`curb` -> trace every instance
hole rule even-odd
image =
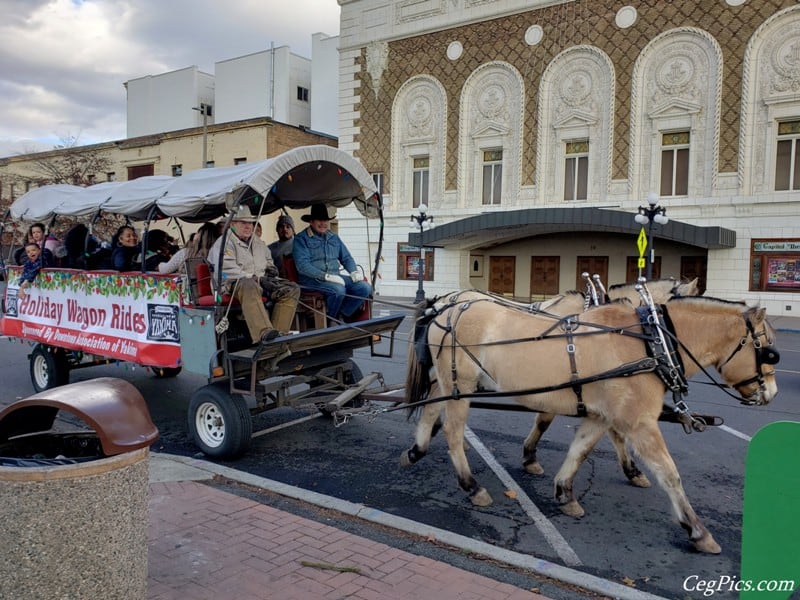
[[[668,600],[662,597],[637,590],[599,577],[528,555],[504,549],[448,531],[426,525],[401,517],[389,514],[365,505],[335,498],[199,459],[175,455],[157,453],[159,457],[208,473],[223,477],[285,496],[408,533],[424,537],[432,536],[437,540],[459,549],[484,556],[512,566],[522,568],[534,573],[610,597],[622,600]]]

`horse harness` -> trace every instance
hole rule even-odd
[[[686,432],[703,431],[709,425],[720,425],[720,417],[692,414],[682,397],[688,393],[688,384],[678,346],[682,347],[688,356],[709,378],[718,387],[744,404],[751,404],[756,401],[739,398],[727,391],[726,386],[716,382],[691,353],[678,339],[666,305],[655,305],[645,288],[642,297],[645,305],[636,308],[639,324],[642,328],[641,335],[626,328],[612,328],[585,322],[594,330],[581,332],[577,331],[581,323],[577,315],[561,316],[538,310],[536,305],[513,305],[501,298],[487,298],[460,300],[458,295],[452,296],[444,305],[428,309],[426,323],[420,329],[427,332],[427,326],[434,324],[450,336],[452,390],[450,395],[426,399],[414,404],[425,404],[451,399],[482,397],[504,397],[537,394],[571,388],[576,396],[576,417],[586,417],[587,411],[582,396],[582,385],[608,379],[654,372],[672,393],[673,407],[665,407],[661,420],[681,423]],[[498,391],[481,390],[471,393],[461,393],[457,386],[456,348],[460,349],[491,381],[495,381],[469,347],[459,344],[456,334],[457,321],[474,303],[486,301],[553,318],[555,324],[536,336],[491,342],[492,346],[564,337],[566,341],[566,350],[570,363],[570,380],[561,384],[513,391]],[[647,357],[592,376],[580,377],[575,356],[575,338],[604,332],[611,332],[641,339],[646,347]],[[721,370],[750,340],[754,344],[757,374],[732,386],[736,389],[757,382],[761,391],[765,389],[763,365],[775,365],[780,355],[767,338],[765,345],[759,338],[767,336],[766,330],[758,334],[748,316],[743,315],[747,330],[736,347],[725,361],[718,366]],[[436,315],[456,306],[458,310],[448,311],[446,325],[435,320]],[[441,343],[439,353],[445,347]]]
[[[763,369],[763,364],[774,365],[778,363],[780,359],[780,355],[777,349],[772,346],[772,342],[767,337],[766,330],[758,334],[748,316],[744,317],[747,332],[741,338],[739,343],[726,360],[720,364],[719,369],[720,369],[733,359],[736,354],[751,340],[753,344],[755,352],[756,368],[756,374],[752,377],[745,379],[731,386],[735,389],[744,386],[757,382],[760,390],[764,390],[766,386]],[[744,404],[752,404],[755,402],[740,398],[740,402]],[[763,335],[768,344],[763,344],[760,339]]]
[[[597,330],[588,332],[576,332],[581,324],[576,314],[562,317],[544,312],[538,313],[556,319],[552,326],[537,336],[492,342],[493,345],[512,344],[528,341],[536,341],[556,337],[564,337],[567,343],[566,348],[570,363],[571,376],[568,382],[549,386],[512,391],[497,392],[484,390],[472,393],[461,393],[457,384],[456,348],[460,349],[490,380],[495,381],[469,347],[459,344],[456,334],[457,323],[461,316],[476,302],[495,302],[492,298],[471,299],[460,302],[456,295],[446,304],[436,309],[428,309],[429,325],[435,325],[450,336],[452,390],[449,396],[429,398],[415,404],[426,404],[444,400],[478,397],[501,397],[536,394],[571,388],[577,397],[575,417],[584,417],[588,414],[582,396],[582,386],[593,382],[657,371],[659,367],[659,357],[664,360],[663,353],[653,352],[646,358],[621,365],[614,369],[586,377],[580,377],[575,356],[575,337],[589,335],[600,332],[612,332],[644,339],[646,337],[623,329],[591,325]],[[445,325],[436,321],[435,316],[457,305],[459,309],[448,311]],[[443,343],[439,347],[439,354],[444,347]],[[559,328],[563,333],[553,334]],[[662,368],[665,372],[673,369]]]

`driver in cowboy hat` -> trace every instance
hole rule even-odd
[[[300,218],[310,226],[295,235],[292,254],[298,273],[299,282],[302,286],[321,291],[325,296],[328,317],[336,320],[351,317],[372,294],[372,287],[367,281],[340,237],[329,229],[331,219],[326,206],[322,204],[313,204],[309,213]],[[346,274],[340,273],[340,266],[345,268]]]
[[[297,284],[280,278],[265,242],[253,234],[257,218],[238,213],[232,220],[230,235],[226,236],[224,253],[222,249],[222,236],[215,241],[208,253],[208,262],[216,269],[222,251],[222,271],[226,286],[231,294],[238,299],[253,343],[267,342],[290,331],[301,291]],[[264,293],[268,294],[274,303],[271,321],[262,299]]]

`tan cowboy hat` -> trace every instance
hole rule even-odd
[[[324,204],[313,204],[311,208],[310,214],[301,216],[301,219],[305,222],[309,222],[313,220],[324,220],[329,221],[336,217],[335,215],[331,216],[329,214],[327,208]]]
[[[258,222],[258,218],[249,214],[245,213],[233,215],[232,222],[241,222],[254,223],[254,224]]]

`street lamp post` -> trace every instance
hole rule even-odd
[[[638,211],[634,218],[635,221],[643,226],[648,225],[647,240],[649,258],[646,263],[646,278],[649,282],[652,277],[652,271],[655,258],[652,232],[654,223],[661,225],[668,223],[669,219],[666,215],[666,208],[658,205],[658,197],[655,193],[648,194],[648,206],[639,206]]]
[[[200,111],[203,116],[202,158],[202,168],[207,168],[207,121],[210,111],[211,106],[205,103],[200,103],[200,107],[192,107],[192,110]]]
[[[420,204],[417,209],[418,212],[411,215],[409,223],[409,227],[410,231],[420,233],[420,241],[419,245],[420,255],[418,265],[418,287],[415,298],[415,303],[419,303],[425,300],[425,293],[423,288],[423,284],[425,273],[425,250],[422,239],[422,232],[427,231],[433,228],[433,217],[427,214],[427,206],[424,204]]]

